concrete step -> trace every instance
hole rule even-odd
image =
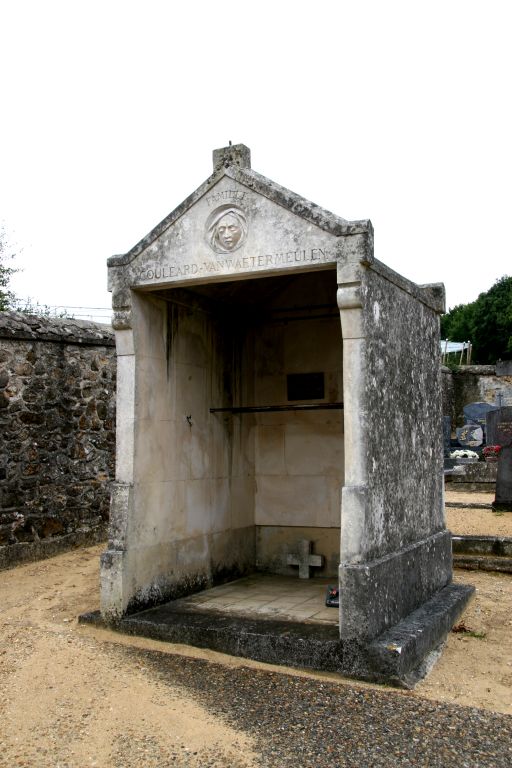
[[[482,509],[492,509],[492,503],[478,502],[469,502],[449,501],[445,501],[445,507],[454,508]]]
[[[452,535],[452,541],[453,563],[454,567],[470,570],[480,570],[512,573],[512,538],[496,536]]]

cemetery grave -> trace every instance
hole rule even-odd
[[[369,220],[347,222],[251,170],[249,148],[238,144],[213,151],[213,175],[128,253],[109,260],[118,364],[116,475],[112,496],[109,543],[101,562],[101,615],[87,618],[131,632],[146,633],[287,664],[303,664],[408,685],[418,678],[471,594],[471,587],[452,583],[451,535],[444,525],[439,353],[439,316],[444,310],[444,288],[438,284],[418,286],[386,267],[373,256],[373,229]],[[190,605],[194,594],[247,578],[269,578],[274,582],[295,576],[297,598],[310,582],[339,583],[338,620],[284,623],[280,620],[214,614]]]

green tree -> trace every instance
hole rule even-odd
[[[0,225],[0,311],[4,311],[11,308],[15,298],[13,293],[9,288],[10,277],[17,272],[17,269],[9,265],[14,256],[9,247],[6,233],[4,227]]]
[[[464,305],[459,305],[450,310],[441,320],[441,334],[443,338],[447,338],[452,341],[471,341],[473,348],[473,362],[481,364],[494,364],[497,359],[512,359],[512,277],[502,276],[486,293],[481,293],[474,302]]]

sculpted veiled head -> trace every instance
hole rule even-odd
[[[206,223],[206,239],[211,248],[218,253],[228,253],[233,251],[240,247],[246,239],[247,233],[247,220],[244,212],[238,206],[230,205],[222,205],[211,213]]]

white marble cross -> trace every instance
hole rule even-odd
[[[311,553],[312,546],[312,542],[305,539],[299,540],[296,554],[287,554],[287,565],[299,565],[299,578],[304,579],[310,579],[310,567],[322,567],[324,559],[322,555],[315,555]]]

